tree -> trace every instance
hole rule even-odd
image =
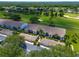
[[[53,38],[56,39],[60,39],[60,35],[59,37],[58,34],[53,35]]]
[[[54,15],[54,10],[51,10],[50,12],[50,16],[53,17]]]
[[[56,11],[54,15],[56,18],[58,15],[58,13]]]
[[[39,31],[39,35],[42,37],[44,37],[45,32],[44,31],[40,29]]]
[[[35,57],[52,57],[52,55],[49,50],[44,49],[40,51],[32,51],[26,56]]]
[[[64,16],[64,11],[63,10],[59,10],[59,16],[62,17]]]
[[[28,54],[28,56],[37,57],[67,57],[76,56],[76,53],[71,50],[72,49],[65,47],[67,46],[55,46],[49,50],[44,49],[40,51],[33,51]]]
[[[67,47],[71,47],[70,46],[72,43],[70,39],[72,38],[68,35],[65,35],[64,39],[66,40],[64,40]]]
[[[45,17],[46,16],[49,16],[49,12],[44,12]]]
[[[13,13],[9,12],[4,14],[5,18],[11,19],[15,21],[21,21],[21,16],[20,15]]]
[[[36,16],[32,16],[30,19],[31,23],[39,23],[39,19],[38,21],[39,18]]]
[[[21,21],[21,19],[20,15],[12,14],[10,17],[10,19],[13,19],[15,21]]]
[[[49,35],[46,31],[45,36],[49,36]]]
[[[25,56],[25,51],[23,47],[23,44],[25,44],[23,38],[18,36],[19,35],[14,35],[9,37],[4,41],[3,41],[0,47],[0,56],[3,57],[12,57]]]
[[[5,9],[6,8],[0,7],[0,11],[4,11]]]

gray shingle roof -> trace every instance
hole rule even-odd
[[[31,42],[35,41],[38,37],[39,36],[35,36],[23,33],[20,33],[20,36],[24,37],[25,40]]]
[[[8,35],[12,35],[13,33],[13,31],[6,29],[2,29],[0,32],[1,34]]]
[[[64,36],[66,32],[67,31],[63,28],[53,27],[43,25],[33,24],[29,24],[29,28],[28,29],[35,31],[39,30],[37,31],[41,30],[40,29],[44,31],[44,32],[48,32],[50,35],[54,35],[57,34],[61,37],[65,37]]]
[[[40,41],[40,45],[41,44],[45,46],[52,46],[61,45],[65,45],[65,43],[53,40],[48,39],[44,39]]]
[[[12,21],[10,18],[9,20],[5,19],[0,19],[0,24],[3,24],[13,26],[20,27],[18,26],[22,25],[22,23],[18,21]]]

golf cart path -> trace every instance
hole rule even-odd
[[[75,19],[79,19],[79,16],[75,17],[71,17],[67,15],[64,15],[64,17],[69,18]]]

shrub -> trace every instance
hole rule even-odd
[[[39,23],[39,19],[38,21],[39,18],[36,16],[34,16],[30,18],[31,23]]]
[[[72,41],[73,43],[77,43],[77,42],[74,38]]]
[[[52,38],[56,39],[60,39],[60,37],[56,34],[52,36],[54,37]]]

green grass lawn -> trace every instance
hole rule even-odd
[[[50,17],[44,17],[46,16],[40,18],[42,19],[44,23],[48,23],[50,22],[48,21],[53,22],[53,24],[55,24],[61,27],[68,28],[73,28],[71,27],[79,28],[79,20],[74,19],[70,19],[62,17],[53,17],[50,21],[49,18]]]
[[[5,18],[3,14],[5,13],[2,11],[0,11],[0,18]]]
[[[31,15],[26,15],[20,14],[22,22],[30,23],[28,22],[30,22],[29,19],[33,16]]]

